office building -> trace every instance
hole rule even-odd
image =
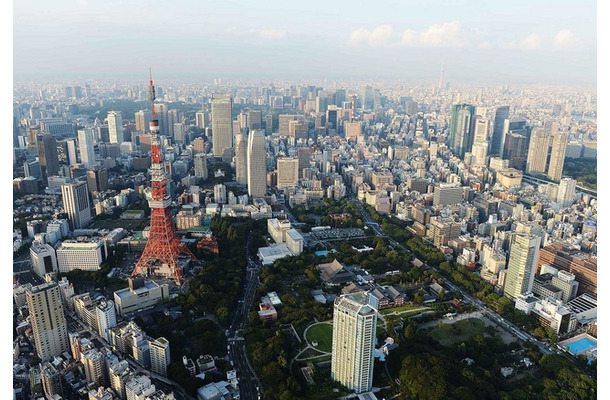
[[[149,131],[149,125],[151,118],[151,111],[149,110],[140,110],[135,113],[135,119],[136,131],[138,131],[144,133],[148,133]]]
[[[298,162],[299,162],[298,158],[294,157],[289,158],[285,157],[286,158],[277,158],[277,186],[279,190],[286,187],[293,187],[298,185],[299,175]]]
[[[289,134],[290,121],[295,121],[297,118],[297,116],[292,114],[280,114],[279,117],[279,124],[278,133],[282,136],[286,137],[290,135]]]
[[[501,106],[496,109],[493,128],[490,151],[490,154],[502,156],[503,147],[502,146],[504,126],[504,120],[509,118],[509,106]]]
[[[258,130],[262,129],[262,111],[258,110],[250,110],[246,112],[247,120],[247,126],[249,131],[254,130]]]
[[[114,294],[114,301],[117,312],[121,315],[139,310],[147,307],[152,306],[169,299],[169,286],[165,283],[160,285],[152,281],[139,278],[128,278],[129,285],[127,288],[115,291]]]
[[[206,125],[206,115],[203,111],[199,111],[195,113],[195,126],[201,129],[205,129]]]
[[[509,257],[504,289],[504,294],[512,300],[516,299],[521,295],[531,291],[533,284],[540,245],[540,237],[526,234],[516,234],[511,237],[511,242],[509,253]]]
[[[64,141],[65,145],[65,155],[66,157],[65,162],[69,165],[73,165],[78,162],[76,148],[76,139],[67,139]],[[82,158],[82,151],[83,151],[80,147],[80,138],[79,141],[79,150],[81,153],[81,160]],[[91,144],[91,151],[93,146]],[[88,154],[94,154],[92,152]],[[59,153],[58,156],[59,158]]]
[[[93,134],[93,130],[89,128],[84,129],[78,129],[78,140],[80,155],[81,163],[85,165],[88,168],[95,165],[95,155],[93,141],[94,143]]]
[[[66,240],[62,242],[62,245],[56,250],[58,267],[61,273],[66,273],[76,269],[88,271],[95,271],[99,270],[101,263],[105,261],[107,257],[107,253],[106,242],[102,240],[86,241],[84,242],[80,241]]]
[[[368,392],[372,389],[374,354],[374,347],[376,335],[377,311],[369,302],[369,294],[362,292],[339,296],[335,299],[333,317],[332,353],[331,360],[331,378],[346,386],[348,390],[358,393]]]
[[[233,133],[232,110],[233,101],[230,95],[213,94],[212,99],[211,111],[212,117],[212,149],[214,157],[221,158],[225,149],[233,147]]]
[[[65,212],[68,214],[68,218],[72,230],[84,228],[91,220],[91,214],[88,189],[88,186],[86,182],[79,182],[77,183],[69,183],[61,185],[62,199]]]
[[[26,291],[26,299],[30,316],[30,321],[32,328],[32,337],[38,357],[43,361],[48,360],[70,349],[68,339],[67,323],[65,318],[61,296],[59,288],[57,284],[53,282],[49,282],[41,285],[32,287]]]
[[[124,141],[123,126],[122,116],[120,111],[109,111],[107,116],[108,126],[109,142],[118,144]]]
[[[204,179],[204,180],[208,178],[208,174],[207,161],[206,154],[202,153],[198,153],[194,155],[194,175],[199,178]]]
[[[456,183],[440,183],[434,186],[433,203],[434,206],[443,205],[452,205],[457,204],[462,202],[463,194],[463,188],[460,184]]]
[[[219,203],[226,204],[226,188],[224,184],[216,184],[214,187],[214,201],[215,203]]]
[[[58,267],[55,250],[51,245],[45,244],[35,242],[30,248],[30,254],[31,268],[36,275],[42,279],[44,279],[45,274],[56,272],[58,271]]]
[[[565,271],[574,275],[579,284],[577,295],[586,294],[597,296],[597,258],[588,254],[583,253],[579,250],[560,243],[554,243],[544,247],[540,251],[537,266],[537,273],[540,273],[542,266],[547,265],[555,268],[561,271]]]
[[[248,191],[248,195],[254,197],[264,197],[266,193],[266,159],[265,138],[263,130],[255,130],[250,133],[248,138],[247,157]]]
[[[567,132],[559,132],[552,138],[552,148],[550,160],[549,162],[548,173],[549,178],[555,181],[559,181],[562,176],[563,169],[568,138]]]
[[[247,135],[240,133],[236,134],[235,153],[235,160],[236,180],[238,184],[247,184]]]
[[[94,166],[87,171],[87,186],[90,193],[97,192],[102,192],[108,189],[108,172],[106,168],[97,166]]]
[[[465,152],[469,152],[472,146],[473,138],[473,125],[475,114],[475,107],[472,105],[463,103],[461,104],[456,104],[452,106],[450,130],[449,133],[448,142],[455,155],[463,157]]]
[[[163,376],[167,376],[167,367],[171,362],[169,341],[163,337],[159,337],[158,339],[149,340],[150,355],[151,367],[152,372]]]
[[[55,137],[49,134],[42,134],[37,137],[37,143],[39,160],[44,183],[48,182],[48,177],[50,176],[57,175],[59,171],[59,163],[57,143]]]
[[[550,139],[550,132],[545,129],[539,128],[534,128],[531,133],[527,158],[525,172],[529,174],[537,172],[540,173],[545,173]]]
[[[178,122],[177,122],[173,124],[174,143],[178,144],[182,144],[186,143],[187,138],[186,137],[185,127],[184,123]]]

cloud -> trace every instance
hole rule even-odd
[[[259,37],[264,39],[275,40],[283,39],[286,35],[286,32],[284,31],[275,30],[271,29],[266,29],[268,30],[263,30],[259,31]]]
[[[504,47],[508,49],[532,50],[538,50],[542,47],[543,39],[542,35],[532,34],[519,41],[511,41]]]
[[[468,42],[466,35],[458,21],[451,22],[440,24],[432,24],[427,30],[420,32],[408,29],[402,32],[401,42],[403,45],[415,47],[447,47],[458,48],[466,46]]]
[[[574,48],[578,44],[578,40],[571,31],[567,30],[560,30],[556,35],[554,39],[553,48],[557,50],[564,50]]]
[[[353,31],[350,35],[349,41],[349,45],[354,46],[364,43],[373,46],[388,46],[393,34],[393,29],[391,25],[382,25],[378,26],[371,31],[363,28]]]

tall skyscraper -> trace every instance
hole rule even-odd
[[[289,158],[277,158],[277,185],[278,189],[297,186],[299,178],[299,170],[298,166],[299,162],[298,158],[294,157]]]
[[[197,111],[195,115],[195,124],[198,128],[203,129],[205,128],[205,113],[202,111]]]
[[[68,139],[65,141],[67,150],[66,153],[66,160],[69,165],[74,165],[78,163],[77,157],[76,146],[76,140],[74,139]]]
[[[225,148],[233,148],[233,133],[232,110],[233,101],[230,95],[213,94],[212,99],[212,104],[211,108],[212,112],[212,134],[213,138],[212,143],[214,157],[222,157]]]
[[[456,104],[452,106],[451,121],[448,140],[450,146],[454,153],[460,157],[464,156],[464,153],[470,151],[472,146],[473,134],[473,122],[475,114],[475,107],[472,105],[463,103],[461,104]]]
[[[497,107],[495,115],[493,130],[491,142],[490,154],[497,155],[501,156],[501,152],[503,151],[501,146],[504,127],[504,120],[509,118],[509,106]]]
[[[124,141],[123,126],[122,116],[120,111],[109,111],[107,117],[108,122],[109,140],[110,143],[120,143]]]
[[[91,219],[91,214],[88,190],[87,182],[79,182],[61,185],[61,187],[64,209],[68,215],[68,219],[71,225],[71,230],[83,228]]]
[[[266,160],[265,137],[263,130],[254,130],[249,134],[248,141],[247,156],[248,194],[253,197],[263,197],[266,193]]]
[[[525,171],[528,173],[536,172],[543,173],[546,171],[546,165],[550,139],[550,133],[548,130],[540,128],[534,128],[531,133]]]
[[[247,113],[247,127],[251,130],[258,129],[262,129],[262,111],[258,110],[249,110]]]
[[[186,141],[185,127],[183,123],[177,122],[178,123],[174,123],[173,127],[174,139],[174,143],[179,144],[184,144]]]
[[[48,134],[38,135],[37,141],[39,160],[44,183],[46,184],[49,176],[57,175],[59,171],[59,163],[57,147],[57,142],[54,136]]]
[[[78,139],[81,162],[83,164],[88,168],[95,165],[95,156],[93,142],[93,130],[88,128],[84,129],[78,130]]]
[[[26,299],[29,311],[35,347],[40,360],[45,361],[59,355],[65,351],[69,351],[68,331],[59,288],[54,281],[30,288],[26,292]]]
[[[531,291],[533,284],[537,262],[540,245],[540,236],[519,233],[512,236],[511,241],[508,265],[506,274],[504,292],[506,296],[513,300],[522,294]]]
[[[247,136],[241,133],[236,134],[235,153],[236,180],[238,184],[248,184],[247,161]]]
[[[141,110],[135,113],[135,118],[136,130],[140,132],[147,133],[149,132],[149,125],[151,117],[151,111],[147,110]]]
[[[568,138],[567,132],[559,132],[552,138],[552,148],[548,171],[548,175],[552,180],[559,181],[562,176],[563,169]]]
[[[341,296],[335,299],[334,306],[331,366],[331,378],[357,393],[363,393],[371,390],[373,377],[374,348],[376,334],[377,310],[369,302],[369,296],[365,291]]]
[[[207,159],[205,153],[198,153],[194,155],[194,175],[202,179],[207,179],[208,177]]]

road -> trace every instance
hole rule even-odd
[[[426,263],[426,266],[435,270],[442,276],[445,283],[452,291],[460,291],[463,296],[463,300],[474,305],[480,310],[484,310],[487,317],[498,324],[504,327],[519,339],[526,341],[528,340],[537,345],[540,350],[543,354],[550,354],[554,352],[549,349],[547,344],[540,341],[518,327],[503,318],[491,310],[478,299],[471,296],[460,289],[445,277],[439,269],[433,266],[428,266]],[[395,248],[399,248],[404,251],[410,254],[410,250],[401,244],[390,238],[385,235],[378,224],[371,224],[374,222],[366,210],[359,201],[353,201],[361,212],[363,219],[367,225],[371,226],[378,236],[388,239],[389,243]]]
[[[253,303],[257,286],[260,284],[259,279],[260,265],[250,257],[249,251],[250,235],[245,243],[246,251],[247,267],[245,284],[230,326],[226,333],[228,345],[227,348],[230,364],[235,368],[239,383],[240,396],[244,399],[262,399],[262,394],[261,383],[248,359],[245,339],[242,335],[247,324],[249,311]]]

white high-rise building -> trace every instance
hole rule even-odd
[[[93,129],[87,128],[85,129],[78,130],[78,140],[81,162],[83,164],[88,168],[96,164],[95,161],[95,155],[93,141],[93,136],[94,132]]]
[[[509,258],[504,287],[504,294],[511,299],[514,300],[521,295],[531,291],[533,285],[540,245],[540,236],[518,233],[511,238],[512,245],[510,245]]]
[[[233,147],[233,139],[232,102],[232,97],[228,95],[213,94],[212,99],[212,104],[211,108],[212,114],[212,144],[214,157],[222,157],[224,150]]]
[[[569,178],[562,178],[559,184],[557,195],[557,202],[564,207],[570,206],[574,202],[574,198],[576,193],[576,180]]]
[[[299,177],[298,158],[295,157],[291,158],[277,158],[277,185],[278,189],[289,187],[297,186]]]
[[[101,264],[107,255],[106,241],[100,240],[98,241],[81,242],[73,241],[64,241],[60,247],[56,250],[58,268],[61,273],[66,273],[76,269],[88,271],[95,271],[99,270]]]
[[[377,311],[369,302],[369,296],[365,291],[341,296],[335,299],[334,305],[331,368],[331,378],[357,393],[367,392],[372,389],[374,355],[374,347],[376,335]]]
[[[548,130],[540,128],[534,128],[531,133],[526,163],[526,173],[538,172],[543,173],[546,171],[546,166],[548,151],[550,140],[550,133]]]
[[[84,366],[87,382],[96,384],[100,386],[104,384],[104,355],[96,349],[92,348],[86,350],[81,353],[81,360]]]
[[[68,219],[71,225],[71,230],[80,229],[87,225],[91,219],[91,212],[89,200],[89,196],[87,182],[79,182],[75,183],[70,183],[61,185],[62,197],[65,212],[68,214]]]
[[[107,117],[108,122],[109,142],[112,143],[122,143],[124,138],[123,133],[123,128],[122,115],[120,111],[109,111]]]
[[[69,165],[73,165],[77,164],[76,149],[76,144],[74,139],[67,139],[66,141],[67,151],[67,155],[66,153],[68,163]],[[80,138],[79,140],[79,146],[80,144]]]
[[[26,299],[30,316],[30,321],[32,328],[34,345],[39,358],[43,361],[48,360],[70,349],[68,338],[68,331],[60,291],[58,285],[53,282],[49,282],[26,290]]]
[[[58,267],[55,250],[53,247],[48,244],[43,244],[34,242],[30,249],[30,258],[32,269],[36,275],[42,279],[46,273],[58,272]]]
[[[248,194],[253,197],[263,197],[266,193],[266,155],[264,131],[260,130],[253,130],[248,137],[247,161],[248,183]]]
[[[151,365],[151,371],[158,374],[163,376],[167,376],[167,367],[170,363],[171,359],[170,354],[170,350],[169,341],[163,337],[159,337],[158,339],[149,340],[150,355]]]
[[[552,180],[558,181],[561,179],[562,175],[568,138],[567,132],[558,132],[553,138],[551,155],[549,163],[548,171],[548,175]]]
[[[104,338],[108,341],[110,341],[110,337],[108,331],[108,329],[115,327],[117,323],[116,320],[116,313],[114,303],[112,300],[102,300],[97,306],[95,311],[96,315],[97,327],[99,335]]]
[[[226,188],[224,184],[218,184],[214,186],[214,199],[215,203],[221,203],[226,204]]]
[[[196,112],[195,117],[196,121],[195,125],[199,128],[201,129],[205,129],[205,113],[202,111],[198,111],[200,112]]]
[[[236,180],[238,184],[248,184],[247,176],[247,136],[241,133],[236,134],[235,153]]]
[[[135,118],[136,130],[140,132],[147,133],[149,132],[149,125],[151,118],[151,111],[149,110],[141,110],[135,113]]]

